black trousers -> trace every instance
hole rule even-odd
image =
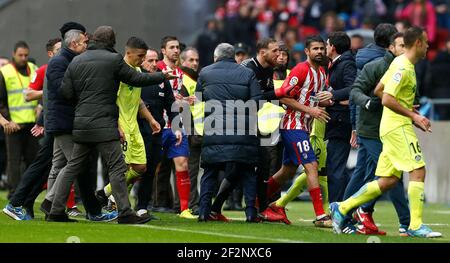
[[[135,210],[137,211],[141,209],[147,209],[148,205],[152,198],[153,181],[154,179],[161,161],[162,155],[162,137],[161,133],[154,135],[143,135],[145,146],[147,161],[147,169],[145,173],[141,175],[139,186],[137,192],[138,199]]]
[[[26,124],[21,126],[21,130],[18,131],[12,134],[6,135],[7,161],[7,171],[8,183],[10,190],[10,194],[14,193],[15,190],[20,182],[21,174],[24,170],[21,170],[22,165],[22,161],[25,161],[25,169],[29,167],[33,161],[35,157],[39,147],[38,143],[38,139],[31,135],[30,131],[34,124]]]
[[[267,185],[265,182],[274,174],[271,174],[271,165],[273,160],[277,158],[277,146],[259,146],[259,162],[256,168],[257,182],[257,194],[259,205],[259,210],[260,212],[264,211],[267,207]]]
[[[198,177],[199,173],[200,165],[201,145],[202,146],[203,137],[198,135],[192,135],[188,137],[189,143],[189,149],[190,153],[189,160],[189,173],[191,185],[190,195],[189,202],[189,208],[193,210],[197,209],[199,205]]]
[[[203,164],[204,173],[201,179],[200,196],[200,205],[199,216],[207,219],[212,209],[210,204],[216,188],[219,174],[219,171],[226,170],[228,174],[224,181],[229,180],[231,184],[236,184],[236,181],[241,181],[244,188],[244,195],[246,207],[245,210],[247,220],[253,221],[257,216],[257,212],[255,207],[256,193],[256,182],[255,167],[251,164],[232,162],[225,162],[227,163],[207,164]],[[223,201],[224,201],[233,188],[226,185],[228,193],[224,193]],[[221,189],[219,189],[218,195],[221,194]]]
[[[40,140],[40,147],[38,152],[34,160],[22,176],[19,184],[10,200],[11,205],[16,206],[23,206],[27,208],[32,208],[37,197],[42,191],[43,186],[47,181],[52,162],[53,150],[53,144],[54,138],[52,134],[45,133],[44,137]]]
[[[168,158],[164,153],[161,160],[160,166],[155,176],[153,190],[154,188],[153,199],[153,207],[158,207],[173,208],[174,204],[174,199],[173,192],[170,180],[171,180],[171,174],[174,169],[174,165],[173,160]]]

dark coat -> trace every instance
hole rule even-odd
[[[357,116],[358,116],[356,126],[357,134],[364,137],[379,139],[379,128],[382,112],[381,100],[374,94],[374,90],[381,78],[387,70],[395,57],[392,53],[387,51],[383,58],[377,59],[365,65],[352,86],[351,96],[351,100],[355,105],[359,106]],[[369,110],[365,106],[370,99]]]
[[[354,56],[350,51],[346,51],[333,63],[329,70],[329,84],[333,89],[332,93],[335,104],[332,106],[327,108],[327,112],[329,113],[331,118],[326,127],[326,138],[335,138],[339,139],[350,140],[351,133],[350,112],[348,106],[340,105],[339,102],[349,100],[349,96],[352,85],[356,77],[356,68]]]
[[[226,108],[226,101],[233,101],[240,100],[244,103],[249,101],[253,101],[257,102],[261,97],[261,91],[254,73],[251,69],[245,67],[237,64],[233,59],[224,59],[202,69],[199,75],[196,92],[202,92],[202,100],[205,101],[205,126],[201,156],[202,164],[211,164],[223,162],[238,162],[254,164],[258,163],[258,154],[259,140],[256,135],[256,125],[254,130],[250,129],[249,123],[257,124],[256,123],[256,113],[250,115],[249,111],[231,110]],[[222,111],[216,109],[212,110],[207,109],[214,105],[213,100],[220,103],[217,105],[222,107]],[[245,132],[245,135],[237,135],[239,127],[245,122],[245,129],[239,132]],[[226,122],[235,124],[233,128],[227,131],[227,127]],[[216,130],[216,134],[212,134],[212,129],[207,126],[213,126],[221,130]]]
[[[356,65],[358,70],[362,70],[363,67],[368,63],[376,59],[384,56],[386,51],[386,49],[379,46],[373,43],[372,43],[359,50],[358,51],[356,55]]]
[[[47,86],[44,90],[44,100],[46,112],[45,113],[45,128],[46,132],[54,134],[68,134],[72,133],[75,108],[75,104],[62,96],[61,91],[61,84],[65,73],[70,63],[77,54],[65,47],[61,49],[59,54],[55,56],[49,61],[46,73],[46,80]]]
[[[62,93],[68,99],[72,99],[76,103],[74,123],[73,131],[74,141],[80,143],[94,143],[119,140],[118,125],[119,112],[116,103],[120,82],[139,87],[162,83],[165,79],[163,73],[153,73],[151,74],[138,72],[125,63],[122,56],[114,51],[114,49],[106,47],[103,43],[96,43],[85,52],[74,59],[67,69],[62,85]]]

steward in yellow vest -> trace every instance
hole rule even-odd
[[[7,151],[7,172],[9,191],[9,197],[13,194],[20,181],[21,175],[21,164],[24,159],[26,168],[31,164],[36,155],[38,148],[38,143],[37,138],[33,137],[30,131],[34,125],[36,120],[36,113],[37,101],[31,102],[26,102],[24,93],[28,87],[37,68],[33,63],[28,62],[29,48],[27,44],[23,40],[15,43],[12,62],[0,68],[0,113],[3,115],[0,118],[0,124],[3,128],[5,132],[6,145]]]
[[[38,101],[26,102],[24,96],[24,91],[27,89],[33,75],[37,68],[34,64],[27,62],[26,67],[26,75],[22,75],[14,64],[12,63],[6,65],[1,68],[0,71],[3,77],[4,86],[6,91],[7,99],[7,104],[9,112],[9,116],[10,120],[18,124],[30,123],[34,123],[36,119],[35,110]]]

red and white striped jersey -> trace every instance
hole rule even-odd
[[[175,97],[179,94],[180,94],[182,87],[183,83],[182,81],[184,72],[178,67],[174,67],[176,68],[170,68],[173,70],[173,74],[177,76],[177,78],[170,80],[169,81],[172,88],[173,93]],[[171,128],[171,124],[169,120],[168,116],[165,110],[164,111],[163,117],[164,119],[166,124],[164,128]],[[168,67],[163,60],[162,62],[162,60],[157,63],[157,67],[161,70],[167,70]]]
[[[325,71],[321,66],[317,71],[306,61],[296,65],[292,70],[288,77],[285,80],[282,87],[295,86],[289,94],[301,104],[311,107],[318,107],[319,101],[316,95],[319,91],[326,90],[326,75]],[[303,130],[310,133],[313,118],[308,114],[296,111],[288,107],[281,123],[281,129],[292,130]]]
[[[173,74],[177,76],[177,78],[170,80],[170,84],[174,93],[174,96],[179,94],[179,93],[181,90],[182,86],[183,72],[179,67],[174,67],[176,68],[172,68],[173,72]],[[163,60],[162,62],[162,60],[157,63],[157,67],[161,70],[167,70],[168,67]]]

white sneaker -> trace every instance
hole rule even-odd
[[[140,217],[145,214],[148,214],[148,211],[145,209],[141,209],[137,211],[136,214],[136,215]]]

